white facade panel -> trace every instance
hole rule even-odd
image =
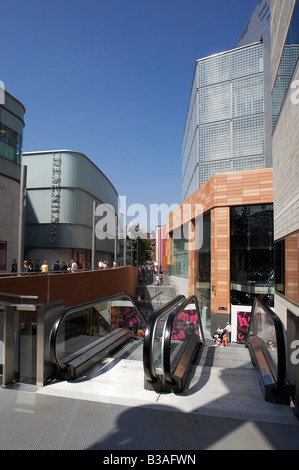
[[[92,246],[93,202],[100,208],[104,204],[112,206],[111,212],[113,224],[108,224],[108,230],[104,234],[100,224],[95,226],[101,229],[96,232],[96,250],[100,253],[110,253],[108,258],[114,256],[115,244],[115,217],[118,213],[118,195],[114,187],[101,171],[82,153],[64,150],[42,152],[24,153],[23,164],[27,166],[27,197],[26,220],[26,245],[28,258],[33,250],[39,248],[45,251],[49,248],[53,248],[53,257],[63,249],[70,249],[75,253],[81,250],[85,250],[84,255],[86,259]],[[98,214],[105,218],[105,213]]]

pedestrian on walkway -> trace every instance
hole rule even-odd
[[[11,265],[11,272],[13,273],[17,273],[17,263],[16,259],[13,259],[13,261]]]
[[[78,270],[78,266],[76,262],[73,260],[71,260],[71,272],[74,272]]]
[[[48,267],[47,260],[44,260],[44,261],[41,267],[42,274],[47,274],[48,272]]]
[[[25,259],[23,269],[24,273],[26,273],[26,275],[29,271],[28,261],[26,260]]]
[[[226,332],[227,338],[227,343],[231,341],[231,335],[232,327],[228,321],[227,324],[224,329],[225,334]]]
[[[60,271],[66,272],[67,270],[67,264],[66,266],[65,261],[62,261],[62,263],[60,267]]]
[[[40,259],[36,259],[34,270],[37,272],[40,271]]]
[[[55,263],[52,267],[52,270],[56,272],[60,270],[59,260],[57,259]]]

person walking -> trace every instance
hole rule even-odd
[[[230,323],[228,321],[227,324],[224,329],[225,334],[226,332],[227,338],[227,343],[231,342],[231,337],[232,327]]]

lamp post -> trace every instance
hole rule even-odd
[[[92,254],[91,265],[92,271],[95,267],[95,247],[96,243],[95,232],[95,215],[96,205],[96,201],[93,201],[92,218]]]
[[[22,165],[21,168],[20,191],[19,208],[19,221],[18,244],[18,259],[17,261],[18,271],[20,274],[23,270],[24,254],[25,228],[25,222],[26,200],[26,190],[27,170],[27,166]]]
[[[134,241],[137,237],[137,266],[138,264],[138,236],[136,232],[140,231],[139,230],[139,225],[134,226],[131,222],[128,227],[128,235],[130,239],[131,243],[131,265],[133,265],[133,239]]]
[[[138,264],[138,254],[139,242],[138,244],[139,240],[139,236],[137,232],[137,250],[136,261],[137,269],[139,265]],[[135,231],[138,232],[139,232],[139,225],[135,226]]]

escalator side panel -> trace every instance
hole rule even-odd
[[[75,379],[96,363],[100,361],[110,353],[132,339],[137,339],[137,333],[146,329],[146,321],[130,294],[123,293],[118,295],[71,307],[64,309],[57,318],[52,328],[49,340],[51,360],[56,367],[56,377],[62,378]]]
[[[182,298],[168,309],[165,309],[163,313],[159,315],[154,313],[148,324],[147,331],[147,336],[152,339],[148,343],[148,350],[144,349],[145,360],[150,364],[153,370],[145,369],[144,387],[150,390],[154,390],[158,392],[180,392],[184,389],[189,372],[193,362],[198,352],[199,346],[205,343],[197,301],[195,295],[188,298]]]
[[[175,392],[179,393],[183,391],[185,387],[188,376],[192,365],[198,353],[200,347],[202,343],[198,335],[192,335],[187,343],[186,341],[186,346],[172,374],[174,379],[175,386]]]
[[[156,336],[157,326],[160,320],[174,310],[185,298],[183,295],[180,295],[175,298],[157,310],[153,311],[150,316],[148,320],[147,325],[145,332],[144,342],[143,361],[144,372],[145,378],[145,388],[147,382],[154,383],[157,379],[157,375],[155,371],[155,361],[157,357],[156,342]],[[160,356],[161,354],[161,345],[160,347]]]
[[[126,330],[120,330],[117,334],[112,337],[108,338],[97,347],[81,356],[79,356],[68,364],[67,371],[67,380],[74,380],[81,376],[85,372],[96,364],[101,361],[105,358],[113,351],[123,345],[132,340],[137,340],[136,335],[132,331]]]

